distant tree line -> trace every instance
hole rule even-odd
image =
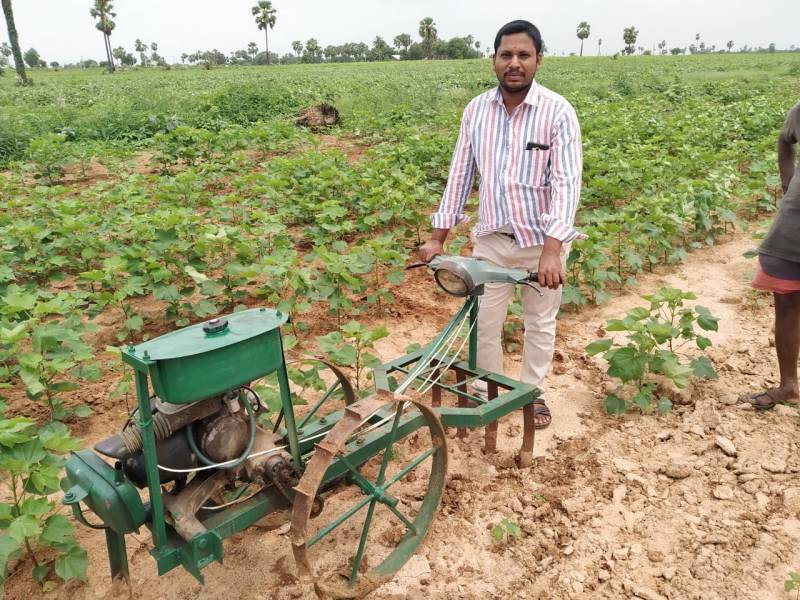
[[[440,59],[466,59],[482,57],[491,52],[491,48],[481,49],[481,44],[471,35],[446,39],[439,38],[436,24],[430,16],[419,21],[418,32],[419,40],[415,41],[410,33],[400,33],[394,37],[391,44],[381,36],[376,36],[371,44],[356,42],[324,46],[315,38],[309,38],[305,43],[300,40],[292,42],[292,51],[282,55],[269,51],[269,32],[277,24],[277,11],[270,0],[258,0],[251,10],[257,28],[264,31],[265,49],[261,52],[256,42],[248,42],[248,47],[225,54],[217,48],[181,54],[181,62],[208,68],[225,65],[257,65],[305,63]],[[94,18],[96,29],[102,33],[106,58],[102,61],[88,59],[63,65],[64,68],[77,67],[86,68],[102,66],[113,73],[117,64],[126,67],[171,67],[158,52],[158,43],[135,40],[133,52],[121,46],[112,49],[111,36],[116,26],[114,9],[112,0],[91,0],[90,16]],[[33,47],[22,53],[13,17],[12,0],[0,0],[7,26],[9,42],[0,44],[0,76],[12,60],[20,83],[30,83],[25,68],[60,68],[58,61],[46,62]],[[649,50],[637,45],[639,31],[632,26],[624,28],[622,38],[625,46],[614,55],[663,55],[702,54],[732,52],[735,44],[731,39],[721,48],[706,45],[697,32],[694,42],[686,47],[669,47],[665,39]],[[583,57],[584,43],[591,35],[591,24],[582,20],[575,30],[580,43],[579,55]],[[736,52],[778,52],[775,42],[765,47],[742,46]],[[597,54],[601,54],[603,39],[597,38]],[[788,50],[797,51],[793,44]]]

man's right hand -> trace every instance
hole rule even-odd
[[[426,263],[431,261],[436,255],[444,254],[443,243],[437,240],[431,239],[421,246],[419,247],[417,251],[422,261]]]

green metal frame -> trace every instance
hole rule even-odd
[[[152,531],[153,547],[150,554],[156,559],[159,576],[180,565],[202,582],[201,569],[215,560],[222,562],[222,540],[244,529],[273,511],[288,508],[286,499],[273,488],[264,489],[245,501],[200,518],[207,530],[188,541],[182,539],[166,521],[156,455],[156,444],[150,406],[150,378],[153,364],[145,352],[142,358],[129,348],[125,360],[134,367],[139,417],[149,498],[146,525]],[[456,361],[448,368],[456,374],[457,384],[434,383],[434,394],[440,396],[443,391],[457,395],[460,407],[436,407],[443,426],[463,428],[483,427],[514,411],[534,402],[541,392],[532,386],[476,367],[478,297],[470,297],[442,335],[451,330],[456,319],[468,315],[470,326],[468,360]],[[266,336],[263,341],[274,344],[277,337],[281,357],[267,366],[261,377],[277,371],[285,426],[283,433],[292,459],[302,473],[305,458],[315,445],[341,418],[343,411],[333,412],[320,419],[304,421],[302,429],[297,428],[280,332],[275,336]],[[346,453],[333,461],[324,476],[322,489],[350,474],[356,473],[358,467],[393,443],[426,425],[422,413],[398,414],[392,420],[346,445]],[[389,376],[407,374],[426,356],[425,348],[388,362],[374,370],[377,389],[391,390]],[[112,577],[129,577],[123,532],[105,529]],[[374,508],[375,501],[386,501],[385,489],[399,478],[382,482],[389,453],[385,453],[377,483],[367,485],[361,482],[368,503]],[[487,400],[469,392],[469,383],[476,379],[486,381],[496,396]],[[393,404],[389,403],[370,418],[371,423],[386,419],[394,412]],[[364,548],[360,543],[354,570],[358,567]],[[424,453],[420,461],[428,457]]]

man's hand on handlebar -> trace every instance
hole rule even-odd
[[[567,275],[563,269],[561,260],[560,253],[543,251],[539,261],[538,272],[538,281],[540,285],[554,290],[567,283]]]
[[[444,254],[443,243],[435,239],[431,239],[417,249],[420,259],[426,263],[430,262],[436,255]]]

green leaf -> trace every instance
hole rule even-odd
[[[504,537],[504,530],[499,524],[494,526],[491,530],[491,534],[494,539],[498,541],[502,541]]]
[[[707,331],[718,331],[718,326],[719,318],[713,317],[707,308],[700,306],[695,306],[695,310],[698,315],[697,324],[703,329]]]
[[[32,419],[25,417],[15,417],[11,419],[0,419],[0,445],[8,447],[30,441],[32,436],[32,431],[36,423]]]
[[[627,409],[627,402],[615,394],[608,394],[604,400],[604,406],[609,414],[617,415],[624,414]]]
[[[71,540],[74,532],[74,526],[67,517],[60,515],[51,515],[45,522],[43,530],[39,540],[46,545],[60,544]]]
[[[643,374],[646,362],[645,357],[641,355],[637,349],[631,346],[626,346],[617,350],[609,359],[609,365],[608,374],[613,377],[618,377],[624,382],[632,381],[640,378]]]
[[[585,350],[589,356],[593,356],[609,349],[613,345],[613,340],[609,338],[610,339],[600,339],[593,342],[586,346]]]
[[[195,315],[201,318],[217,314],[219,311],[217,307],[212,302],[207,299],[203,299],[193,306],[193,311]]]
[[[710,360],[706,357],[699,357],[692,360],[690,364],[691,369],[695,376],[705,379],[717,379],[718,376]]]
[[[71,435],[67,426],[62,423],[56,422],[51,422],[41,429],[39,433],[39,438],[46,449],[56,452],[65,452],[77,450],[82,447],[81,441]]]
[[[55,505],[49,501],[46,497],[34,497],[25,499],[20,507],[20,509],[22,514],[29,514],[38,517],[49,512],[55,508]]]
[[[27,514],[23,514],[12,521],[8,529],[8,534],[18,543],[22,544],[26,538],[33,537],[37,537],[41,531],[41,526],[36,516]]]
[[[52,570],[52,562],[48,562],[34,567],[32,570],[32,575],[35,581],[41,583],[45,580]]]
[[[635,320],[641,320],[646,318],[650,316],[650,311],[643,307],[637,307],[627,312],[629,313],[626,314]]]
[[[93,414],[93,409],[87,405],[80,405],[74,409],[73,414],[80,418],[85,418]]]
[[[623,320],[616,319],[608,320],[605,330],[611,332],[627,331],[628,328]]]
[[[695,340],[697,345],[699,349],[704,350],[712,345],[711,340],[703,336],[698,335]]]
[[[649,409],[653,399],[652,389],[648,387],[644,387],[639,389],[632,399],[632,401],[643,413]]]
[[[89,562],[86,551],[77,544],[74,544],[65,552],[58,557],[55,562],[55,570],[57,575],[66,581],[73,579],[86,580],[86,572]]]
[[[671,400],[665,396],[661,396],[658,400],[657,404],[657,408],[658,412],[663,413],[671,411],[673,406]]]
[[[514,537],[520,537],[522,532],[520,526],[512,521],[506,520],[506,529],[509,536]]]
[[[5,579],[8,562],[21,554],[21,547],[19,542],[6,533],[1,535],[0,536],[0,586]]]
[[[27,393],[32,397],[37,397],[45,391],[45,387],[41,381],[38,372],[22,368],[19,373],[22,380],[26,387]]]

